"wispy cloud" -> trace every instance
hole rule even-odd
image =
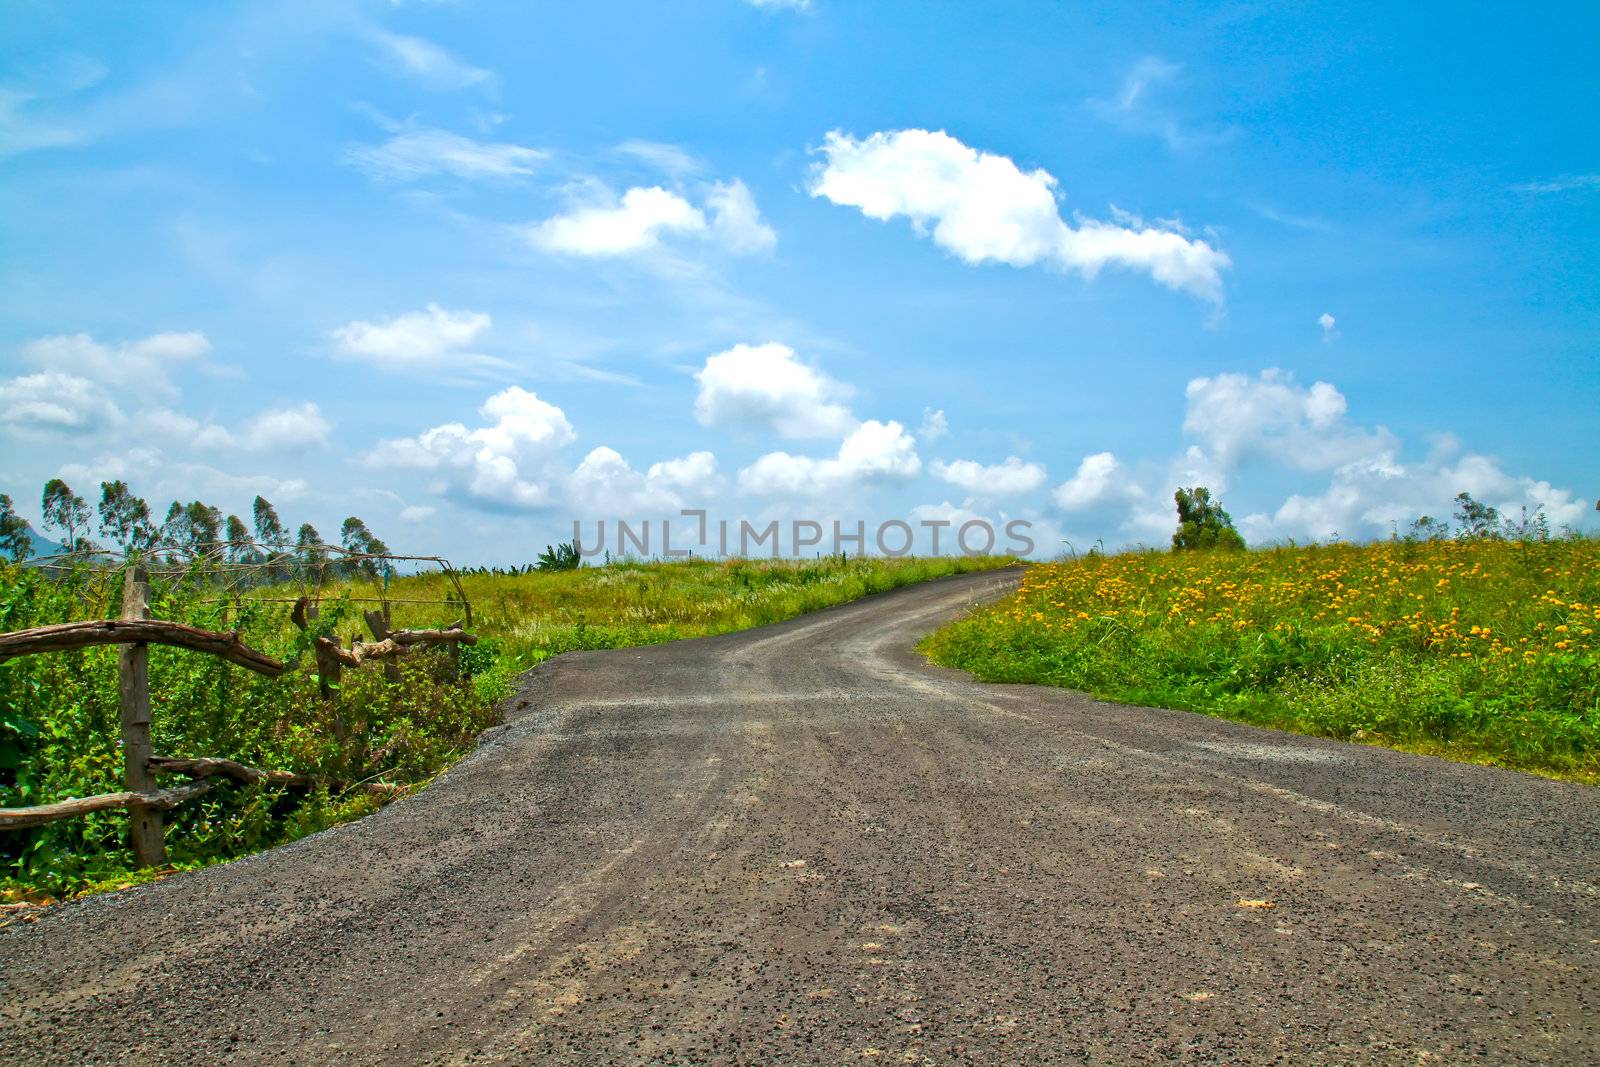
[[[1514,191],[1525,193],[1543,195],[1564,193],[1574,191],[1600,189],[1600,174],[1591,174],[1567,175],[1552,179],[1521,184],[1512,187]]]
[[[347,160],[371,176],[391,180],[408,180],[440,175],[447,175],[469,180],[506,179],[533,174],[538,165],[550,156],[547,152],[512,143],[480,141],[440,129],[423,127],[401,132],[383,144],[357,146],[347,151]]]
[[[370,38],[381,50],[385,58],[400,71],[431,89],[448,91],[492,85],[496,78],[492,71],[470,65],[439,45],[420,37],[398,34],[375,28],[369,32]]]
[[[1212,128],[1186,125],[1172,109],[1161,104],[1160,97],[1164,88],[1177,82],[1182,72],[1182,67],[1156,56],[1147,56],[1138,60],[1124,76],[1116,93],[1109,97],[1089,99],[1085,104],[1089,111],[1104,121],[1132,133],[1158,136],[1172,149],[1181,151],[1223,142],[1232,138],[1237,131],[1231,126]]]
[[[1332,222],[1319,217],[1285,211],[1271,205],[1259,203],[1252,203],[1247,205],[1256,214],[1268,221],[1284,226],[1305,231],[1325,233],[1332,232],[1337,228]]]

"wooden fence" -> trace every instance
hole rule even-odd
[[[128,810],[131,847],[138,867],[165,864],[164,812],[211,790],[218,782],[347,785],[283,771],[260,769],[217,757],[186,758],[155,755],[151,738],[152,711],[148,674],[148,645],[162,644],[216,656],[267,677],[281,677],[292,666],[245,645],[238,631],[215,632],[148,617],[149,581],[145,570],[134,566],[125,572],[121,618],[59,624],[0,634],[0,662],[19,656],[118,644],[119,713],[123,756],[123,791],[22,808],[0,808],[0,829],[19,829],[115,808]],[[333,636],[316,636],[313,643],[323,699],[334,700],[340,669],[381,661],[392,679],[397,676],[396,658],[425,647],[444,647],[453,651],[478,641],[458,623],[441,630],[390,630],[388,603],[364,614],[374,641],[353,640],[347,649]],[[290,619],[304,632],[316,618],[317,606],[306,596],[295,600]],[[184,774],[190,781],[163,790],[156,779],[158,774]],[[359,789],[389,795],[403,791],[402,787],[380,783],[360,783]],[[347,739],[342,717],[335,715],[335,732],[340,743]]]

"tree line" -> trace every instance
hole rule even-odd
[[[100,482],[100,500],[94,508],[58,477],[46,482],[41,497],[42,527],[58,537],[68,557],[87,559],[109,547],[128,557],[172,551],[192,556],[213,556],[236,565],[297,564],[318,568],[329,563],[325,540],[312,523],[302,523],[292,536],[272,503],[260,494],[253,499],[250,522],[201,501],[172,501],[163,519],[155,522],[150,506],[121,480]],[[26,560],[33,552],[29,523],[16,513],[11,496],[0,494],[0,551],[16,561]],[[356,556],[387,555],[391,550],[359,517],[348,516],[341,525],[339,547]],[[336,561],[337,572],[375,577],[379,569],[373,560]],[[105,544],[90,539],[94,531]],[[97,517],[98,529],[91,527]]]

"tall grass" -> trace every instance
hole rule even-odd
[[[923,645],[931,658],[988,680],[1040,683],[1079,689],[1110,700],[1198,711],[1287,730],[1400,747],[1592,782],[1600,776],[1600,541],[1573,538],[1539,541],[1390,542],[1364,546],[1342,544],[1235,553],[1145,553],[1030,568],[1017,594],[936,632]]]
[[[409,787],[421,785],[472,747],[478,734],[497,721],[496,707],[518,672],[560,651],[641,645],[761,625],[928,578],[1004,565],[1003,559],[830,559],[825,560],[628,563],[572,571],[462,577],[480,644],[462,650],[463,677],[457,676],[441,653],[422,653],[403,662],[400,682],[388,682],[377,667],[345,671],[334,703],[320,700],[307,636],[288,623],[290,586],[224,599],[202,581],[156,586],[152,614],[209,629],[238,628],[251,646],[298,664],[281,679],[265,679],[212,657],[164,647],[151,647],[152,733],[158,753],[222,757],[347,783],[377,780]],[[121,789],[115,648],[22,657],[0,665],[0,807],[15,807]],[[168,850],[175,867],[190,867],[242,855],[372,811],[379,802],[362,792],[335,787],[310,791],[265,786],[216,791],[169,813]],[[131,869],[123,814],[104,813],[0,835],[0,895],[57,895],[126,879]],[[87,569],[60,579],[0,564],[0,631],[116,614],[121,585]],[[318,628],[348,638],[362,630],[360,598],[384,593],[394,601],[394,626],[420,629],[465,619],[461,604],[410,605],[405,600],[447,600],[455,591],[440,575],[395,579],[382,591],[372,582],[343,583],[323,590]],[[350,727],[346,741],[334,740],[334,713]]]

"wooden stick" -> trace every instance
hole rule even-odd
[[[0,809],[0,829],[18,829],[117,808],[126,808],[136,812],[142,810],[168,811],[183,802],[208,792],[215,784],[210,780],[198,780],[175,787],[150,793],[123,792],[71,799],[57,803],[20,808]]]
[[[258,782],[291,785],[311,785],[316,783],[311,776],[276,770],[265,770],[240,763],[229,759],[213,757],[185,758],[151,756],[147,761],[148,766],[154,773],[180,773],[198,779],[222,776],[240,784],[254,784]]]
[[[137,796],[155,793],[156,782],[146,763],[153,751],[151,739],[151,705],[148,681],[148,646],[142,643],[120,645],[118,655],[119,711],[124,761],[124,786],[129,793]],[[164,821],[160,810],[147,805],[129,806],[129,831],[131,848],[137,868],[159,866],[165,863]],[[132,568],[124,574],[123,620],[141,622],[147,619],[148,578],[141,568]]]
[[[240,784],[266,783],[300,787],[310,787],[320,784],[326,784],[336,790],[356,789],[370,794],[391,797],[405,794],[410,790],[404,785],[381,782],[362,782],[356,783],[335,779],[320,779],[313,776],[278,770],[264,770],[227,759],[213,757],[185,758],[153,756],[148,762],[151,769],[157,773],[182,773],[198,778],[224,777]]]
[[[203,630],[171,621],[148,619],[118,619],[65,623],[0,634],[0,662],[22,655],[69,650],[108,644],[152,643],[184,648],[214,655],[269,677],[277,677],[288,669],[287,665],[245,645],[236,630],[223,633]]]

